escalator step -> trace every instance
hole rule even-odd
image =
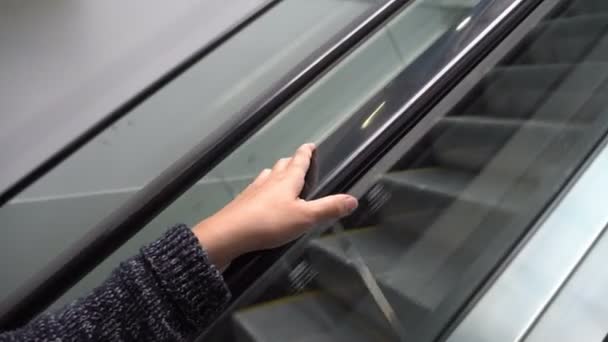
[[[582,137],[586,127],[579,125],[557,124],[549,122],[530,121],[467,116],[445,118],[439,123],[440,133],[433,141],[433,152],[435,159],[441,166],[475,171],[479,171],[490,163],[509,140],[514,139],[525,141],[524,146],[535,146],[544,141],[553,141],[564,146],[576,144]],[[526,154],[526,151],[520,151],[516,153],[501,154],[499,162],[492,164],[500,174],[510,173],[514,167],[521,168],[521,156]],[[555,164],[543,163],[543,167],[548,168],[559,164],[561,149],[548,149],[543,157],[547,162],[553,160]]]
[[[538,27],[533,41],[524,49],[524,53],[516,60],[516,64],[546,64],[575,63],[583,61],[608,61],[608,41],[606,37],[608,33],[608,12],[604,14],[598,14],[573,17],[560,18],[549,21]]]
[[[392,197],[381,210],[382,215],[390,215],[394,217],[417,217],[413,222],[403,222],[404,234],[400,236],[397,228],[381,226],[351,231],[325,237],[312,242],[308,254],[309,261],[318,272],[317,281],[323,289],[347,303],[366,294],[366,289],[351,258],[359,257],[372,273],[402,322],[415,323],[437,304],[451,285],[450,277],[457,277],[458,273],[450,272],[457,265],[467,265],[474,252],[461,253],[464,257],[450,258],[451,254],[463,249],[478,250],[480,246],[463,247],[474,230],[491,216],[495,223],[505,224],[524,201],[517,196],[503,199],[504,187],[497,179],[487,177],[470,188],[472,174],[453,170],[431,168],[391,172],[381,179],[381,184]],[[368,312],[369,318],[380,325],[383,318],[372,302],[362,313]],[[420,224],[415,234],[406,227]],[[416,215],[405,215],[420,212],[423,219]],[[451,263],[451,267],[447,269],[445,265]]]
[[[355,309],[362,316],[375,323],[377,327],[388,333],[392,330],[388,325],[386,319],[372,298],[357,269],[349,260],[354,254],[361,258],[374,276],[382,292],[407,331],[408,323],[422,319],[429,311],[411,299],[385,286],[383,279],[390,276],[390,273],[399,269],[395,263],[407,250],[408,241],[391,238],[390,234],[386,234],[381,227],[375,227],[354,231],[350,231],[343,234],[329,236],[312,242],[307,257],[318,272],[316,281],[320,287],[345,303],[358,303]],[[350,252],[345,252],[344,240],[348,241]]]
[[[593,14],[603,12],[608,12],[608,2],[604,0],[576,0],[567,8],[565,15],[575,16],[583,14]]]
[[[601,89],[608,80],[608,63],[584,63],[574,67],[571,71],[542,103],[540,107],[535,110],[532,116],[534,120],[557,122],[565,122],[570,121],[580,123],[589,123],[590,117],[581,113],[589,101],[598,96],[605,98],[605,94]]]
[[[532,65],[521,65],[513,67],[503,67],[498,74],[491,74],[484,82],[482,93],[464,112],[476,116],[487,115],[492,117],[517,118],[527,118],[533,116],[535,120],[552,121],[557,122],[572,119],[585,103],[608,78],[608,63],[585,63],[578,65],[569,65],[565,64],[536,66]]]
[[[389,234],[398,239],[415,239],[423,233],[424,228],[430,225],[436,218],[437,211],[432,209],[425,210],[404,212],[399,211],[393,212],[387,209],[382,210],[382,214],[378,218],[378,224]]]
[[[606,100],[606,94],[608,94],[608,81],[602,84],[592,92],[591,96],[575,114],[575,118],[577,122],[582,122],[591,125],[596,125],[600,122],[605,121],[606,113],[608,109],[608,103]],[[590,79],[586,82],[589,83]]]
[[[406,237],[432,221],[437,213],[456,200],[472,178],[472,174],[461,171],[445,170],[437,168],[428,168],[394,172],[384,175],[379,183],[385,193],[390,194],[390,198],[379,210],[380,222],[387,223],[388,232],[394,233],[401,229]],[[406,219],[419,219],[410,223]],[[476,203],[472,205],[480,205]]]
[[[329,295],[318,293],[307,293],[265,303],[242,310],[234,314],[233,321],[236,341],[241,342],[308,341],[375,341],[382,337],[381,333],[363,324],[359,317],[347,310],[338,302]]]
[[[398,257],[414,240],[409,240],[406,238],[399,239],[386,232],[383,227],[370,227],[359,229],[351,230],[345,233],[337,234],[333,234],[311,242],[311,246],[315,249],[321,250],[323,255],[329,259],[337,259],[342,260],[347,259],[343,238],[347,240],[349,245],[359,254],[363,256],[371,272],[375,274],[381,274],[386,272],[392,267],[391,261]],[[312,255],[313,260],[319,255]]]
[[[391,199],[380,210],[381,214],[391,216],[399,214],[434,211],[442,210],[453,201],[460,199],[461,194],[473,178],[473,174],[462,171],[451,170],[436,168],[428,168],[424,169],[416,169],[403,171],[391,172],[382,177],[381,183],[391,195]],[[479,204],[483,203],[483,199],[477,198],[467,198],[467,199]]]
[[[444,211],[446,207],[457,203],[463,210],[475,212],[501,211],[507,213],[513,213],[521,210],[521,199],[515,198],[496,206],[497,194],[501,193],[502,186],[500,174],[484,175],[483,182],[478,182],[471,186],[474,181],[478,181],[478,175],[462,170],[439,168],[429,168],[425,169],[414,169],[389,173],[382,178],[381,182],[391,194],[391,198],[380,211],[382,215],[394,215],[402,213],[434,211],[436,215]]]
[[[492,236],[508,225],[511,220],[528,206],[526,197],[530,192],[529,185],[515,181],[504,184],[500,180],[487,175],[472,181],[470,174],[442,169],[421,169],[390,173],[382,182],[395,194],[389,202],[394,202],[393,212],[399,210],[406,212],[413,210],[412,201],[428,203],[420,207],[435,207],[434,220],[428,220],[414,239],[407,237],[396,237],[393,230],[381,226],[368,229],[347,232],[322,238],[312,243],[308,255],[310,261],[319,272],[317,280],[326,291],[347,302],[366,292],[351,258],[359,257],[375,276],[379,285],[406,329],[436,307],[459,278],[463,270],[471,265],[488,240],[484,234]],[[377,322],[383,321],[380,314],[376,312],[369,318]],[[439,198],[452,199],[440,205]],[[427,200],[434,197],[438,198],[436,204]],[[353,246],[351,252],[344,252],[349,245]]]
[[[465,112],[470,113],[487,113],[493,116],[522,117],[529,115],[538,105],[556,86],[561,79],[572,69],[572,65],[566,64],[558,64],[554,65],[521,65],[498,68],[486,76],[482,83],[482,93]]]
[[[392,201],[397,199],[402,209],[409,201],[402,201],[401,198],[395,198],[401,194],[412,192],[418,196],[420,192],[428,193],[430,197],[440,197],[444,198],[455,199],[466,186],[471,179],[471,174],[464,172],[454,171],[436,168],[427,168],[423,169],[419,169],[391,172],[382,177],[382,183],[390,189],[393,196]],[[433,207],[432,205],[424,204],[423,208],[427,209]]]

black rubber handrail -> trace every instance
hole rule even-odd
[[[81,239],[61,254],[4,302],[0,308],[0,330],[14,329],[22,325],[46,308],[139,231],[158,214],[245,141],[268,121],[277,111],[359,43],[410,0],[392,0],[387,2],[344,36],[303,70],[273,92],[239,114],[231,118],[217,130],[133,196],[122,206],[99,223]],[[0,204],[5,202],[60,162],[109,125],[149,97],[226,40],[240,31],[276,4],[274,1],[233,29],[222,39],[174,69],[170,74],[109,116],[104,122],[88,132],[18,184],[0,196]]]

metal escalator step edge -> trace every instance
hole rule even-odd
[[[383,334],[379,331],[375,331],[366,325],[362,319],[329,295],[317,292],[309,292],[243,309],[236,312],[233,317],[233,321],[237,341],[246,342],[302,341],[310,341],[318,339],[330,341],[368,341]]]
[[[513,87],[514,90],[521,89],[533,89],[537,88],[544,89],[550,84],[560,79],[560,77],[574,68],[576,64],[566,63],[553,63],[551,64],[516,64],[499,66],[493,69],[485,78],[483,82],[486,86],[498,88],[507,87]]]
[[[604,0],[577,0],[572,3],[566,11],[566,14],[575,15],[580,15],[589,13],[608,12],[608,2]]]
[[[315,240],[310,243],[310,254],[319,252],[332,259],[338,260],[341,263],[348,264],[348,257],[344,250],[341,239],[348,239],[353,246],[355,251],[360,254],[373,274],[379,274],[385,271],[384,267],[387,265],[387,260],[399,255],[405,246],[405,243],[394,238],[391,235],[382,233],[382,228],[373,227],[365,229],[350,230],[343,233],[331,235]]]
[[[551,140],[564,145],[571,146],[584,137],[588,125],[576,123],[565,123],[529,120],[468,116],[444,118],[439,124],[432,142],[434,156],[437,162],[444,167],[465,169],[472,171],[477,171],[485,167],[497,154],[509,140],[515,137],[520,140],[524,139],[531,144],[541,140]],[[525,154],[525,150],[518,153],[512,153],[507,156],[502,156],[501,168],[495,171],[501,174],[508,173],[512,166],[518,163],[518,158]],[[559,153],[559,149],[548,150],[545,156],[546,161],[559,160],[559,156],[549,157]],[[536,177],[542,175],[542,170],[553,167],[552,163],[544,165],[538,170],[541,174],[532,174]]]
[[[468,172],[438,168],[428,168],[426,169],[412,169],[390,172],[382,176],[381,181],[383,184],[398,188],[405,190],[415,190],[421,192],[430,193],[449,198],[456,199],[460,195],[474,175]]]
[[[482,84],[481,91],[478,98],[463,110],[469,113],[487,114],[493,117],[502,117],[519,118],[533,116],[540,121],[558,121],[571,116],[593,95],[595,91],[608,78],[608,63],[598,62],[590,62],[576,65],[562,64],[542,65],[524,65],[502,66],[499,70],[488,75]]]
[[[584,35],[589,33],[589,30],[594,30],[598,27],[604,28],[604,27],[608,26],[608,12],[604,13],[599,13],[587,14],[565,17],[559,17],[542,22],[534,31],[545,32],[549,30],[563,30],[563,34],[567,35],[578,34]],[[590,28],[590,24],[595,26],[591,27]]]
[[[347,303],[356,303],[356,309],[360,315],[365,316],[383,330],[390,331],[391,329],[366,285],[354,262],[349,259],[355,253],[370,271],[383,295],[387,300],[402,326],[404,331],[408,332],[408,324],[418,319],[423,315],[428,313],[428,309],[424,307],[413,299],[405,296],[391,288],[385,286],[383,279],[390,276],[388,272],[400,272],[393,261],[398,259],[406,250],[406,245],[396,239],[392,239],[382,232],[380,228],[372,228],[352,233],[347,231],[342,237],[331,236],[312,242],[307,257],[318,271],[317,283],[325,291]],[[339,239],[348,239],[354,247],[348,254],[341,248]]]
[[[608,13],[604,14],[590,15],[571,17],[562,17],[546,21],[536,28],[531,41],[517,61],[518,63],[529,64],[564,63],[579,63],[585,60],[588,61],[595,60],[599,61],[608,59],[606,39],[608,26]],[[596,53],[590,54],[591,50]]]
[[[468,171],[442,168],[420,170],[414,169],[388,173],[381,180],[390,190],[397,199],[385,207],[393,212],[401,206],[403,213],[412,210],[420,210],[424,208],[434,208],[439,215],[447,205],[459,205],[463,210],[475,212],[479,211],[488,212],[501,212],[506,214],[518,212],[521,208],[522,198],[513,198],[498,204],[497,200],[502,188],[502,177],[501,173],[487,174],[481,179],[474,173]],[[471,186],[473,180],[475,185]]]
[[[439,125],[446,127],[457,127],[461,126],[476,127],[481,127],[490,129],[495,128],[503,128],[508,130],[525,129],[548,131],[559,131],[566,130],[579,131],[584,129],[586,125],[580,124],[564,123],[539,120],[535,120],[515,119],[499,117],[483,116],[466,115],[464,116],[452,116],[443,118],[440,122]]]

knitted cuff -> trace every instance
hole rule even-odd
[[[230,298],[230,293],[219,270],[214,265],[210,263],[206,253],[201,246],[198,240],[187,226],[181,224],[172,227],[161,239],[142,249],[142,254],[151,267],[163,290],[184,315],[191,324],[200,328],[205,327],[218,317]]]

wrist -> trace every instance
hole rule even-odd
[[[241,239],[238,235],[238,229],[233,229],[231,224],[216,214],[198,223],[193,229],[194,234],[203,248],[206,252],[211,262],[217,267],[222,270],[226,268],[232,260],[246,252],[244,246],[240,243]]]

